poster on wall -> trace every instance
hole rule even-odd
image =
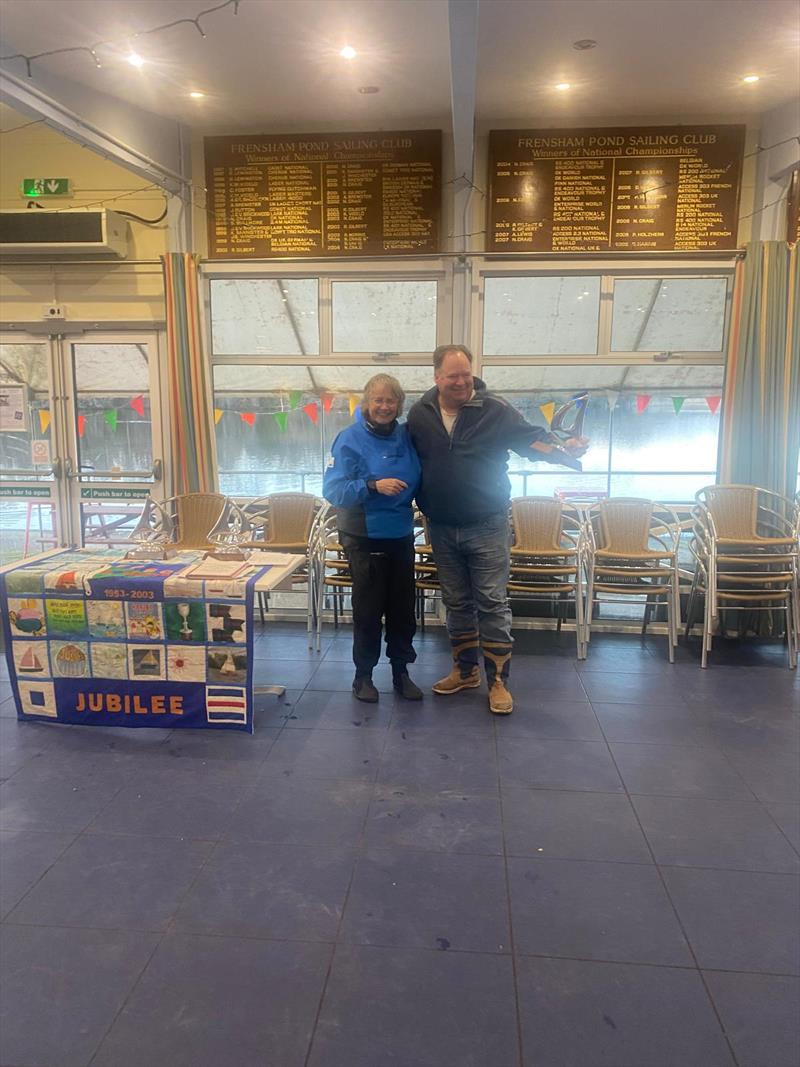
[[[28,411],[27,396],[27,389],[25,385],[10,385],[6,383],[0,383],[0,432],[27,432],[29,428],[27,415]]]
[[[661,251],[710,251],[736,248],[745,130],[744,125],[689,125],[681,126],[506,130],[489,132],[489,178],[487,250],[512,252]]]
[[[204,141],[208,203],[208,257],[220,259],[432,253],[439,252],[441,208],[441,130],[291,135],[247,135],[206,137]]]

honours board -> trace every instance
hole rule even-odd
[[[331,134],[205,137],[209,258],[225,259],[312,256],[382,255],[439,252],[441,204],[441,131],[426,130]]]
[[[489,145],[488,251],[551,252],[735,249],[745,132],[744,125],[694,125],[638,128],[559,129],[490,131]]]

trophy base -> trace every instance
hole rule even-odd
[[[246,561],[249,557],[249,553],[237,547],[225,548],[221,547],[205,553],[203,559],[211,558],[222,561]]]
[[[176,549],[169,547],[155,547],[141,546],[126,553],[125,560],[158,561],[170,559],[176,555]]]

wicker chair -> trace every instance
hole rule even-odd
[[[592,505],[586,512],[585,535],[585,557],[587,576],[587,595],[585,639],[587,647],[590,640],[594,604],[600,602],[600,595],[645,597],[645,632],[647,619],[647,608],[652,602],[666,603],[669,659],[673,663],[680,615],[680,605],[677,557],[680,535],[680,522],[674,511],[667,506],[638,498],[611,498]]]
[[[701,665],[706,668],[712,647],[714,629],[719,625],[721,611],[747,613],[784,613],[789,667],[796,668],[800,606],[800,594],[798,590],[798,562],[800,555],[793,502],[787,497],[750,485],[715,485],[697,492],[691,549],[697,563],[687,613],[687,634],[693,620],[697,599],[704,597],[702,652]]]
[[[415,511],[414,519],[415,541],[415,578],[416,612],[423,633],[425,629],[425,601],[430,598],[441,598],[441,587],[438,576],[438,572],[431,544],[427,520],[421,512]]]
[[[557,629],[561,630],[562,610],[571,599],[575,605],[577,657],[582,660],[586,655],[582,565],[584,530],[581,512],[573,506],[549,497],[534,496],[513,499],[511,503],[511,521],[513,536],[508,592],[510,597],[527,600],[549,600],[559,607]]]
[[[162,502],[148,498],[140,520],[130,537],[131,541],[142,543],[168,540],[173,548],[180,550],[187,549],[199,549],[209,551],[219,546],[208,538],[212,531],[220,528],[226,515],[233,506],[228,497],[217,493],[188,493],[171,497]]]
[[[245,544],[246,548],[302,554],[306,555],[306,564],[298,569],[291,578],[292,584],[309,584],[309,605],[313,608],[314,599],[311,590],[309,541],[316,514],[320,508],[320,503],[314,495],[294,492],[284,492],[257,499],[246,505],[244,510],[250,524],[260,536],[252,537]],[[268,594],[260,593],[258,599],[262,624],[268,603]]]
[[[331,507],[320,521],[314,541],[313,554],[311,566],[315,596],[316,650],[320,651],[322,622],[326,594],[332,597],[334,626],[338,629],[338,619],[344,608],[344,596],[352,590],[352,579],[348,561],[339,539],[336,510]]]

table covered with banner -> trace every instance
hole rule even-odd
[[[250,563],[234,577],[203,578],[186,576],[192,569],[202,574],[202,552],[183,552],[163,561],[126,560],[120,550],[83,550],[60,551],[6,569],[0,576],[0,596],[10,680],[20,719],[109,726],[230,729],[253,732],[253,624],[254,588],[271,567]]]

